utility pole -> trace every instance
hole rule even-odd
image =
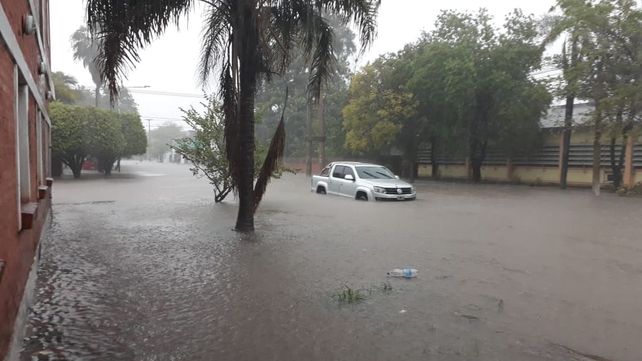
[[[150,151],[151,135],[151,119],[147,118],[148,124],[148,131],[147,148],[147,159],[150,160],[149,149]]]

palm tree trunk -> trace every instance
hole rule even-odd
[[[257,81],[258,63],[257,49],[258,45],[258,31],[256,25],[255,10],[252,1],[244,1],[240,6],[240,27],[241,31],[239,39],[240,46],[239,57],[239,73],[240,83],[239,106],[239,140],[238,144],[239,180],[238,188],[239,204],[236,226],[236,231],[254,231],[254,153],[255,149],[254,130],[254,105]]]
[[[325,166],[327,161],[326,158],[326,131],[325,116],[324,97],[320,95],[319,102],[319,107],[320,127],[319,150],[319,154],[320,166],[323,167]]]
[[[100,89],[100,84],[96,84],[95,93],[95,107],[97,108],[99,107]]]

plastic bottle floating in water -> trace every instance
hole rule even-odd
[[[409,278],[413,278],[417,277],[418,270],[411,268],[406,268],[400,269],[396,268],[386,274],[392,277]]]

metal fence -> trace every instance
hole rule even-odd
[[[637,168],[642,168],[642,144],[634,146],[633,159],[633,166]]]
[[[512,157],[512,164],[516,166],[532,166],[555,167],[559,166],[560,147],[555,145],[544,146],[529,154],[520,155]],[[593,146],[590,144],[586,145],[571,145],[569,151],[569,166],[576,167],[591,167],[593,163]],[[497,150],[489,150],[486,155],[483,165],[506,165],[510,157],[507,153]],[[436,157],[436,163],[446,165],[461,165],[465,164],[465,158],[460,156],[451,156],[439,154]],[[609,167],[611,163],[611,153],[610,145],[601,145],[601,163],[603,167]],[[432,164],[431,159],[431,148],[425,147],[420,149],[418,156],[418,164]],[[642,144],[634,146],[633,161],[633,166],[637,168],[642,168]],[[615,157],[619,160],[623,145],[615,145]]]

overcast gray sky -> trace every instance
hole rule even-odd
[[[168,121],[179,121],[181,116],[179,109],[199,104],[202,100],[188,95],[203,94],[196,73],[200,43],[201,19],[201,8],[197,8],[179,28],[172,27],[142,52],[141,61],[128,75],[125,86],[134,87],[149,85],[149,90],[131,89],[138,104],[141,115],[144,119],[152,119],[152,128]],[[554,3],[554,0],[489,0],[485,1],[467,0],[382,0],[378,21],[378,37],[359,62],[360,65],[382,54],[399,50],[407,43],[415,41],[424,30],[431,30],[436,17],[441,9],[451,9],[475,11],[481,7],[487,8],[499,26],[506,14],[515,8],[520,8],[526,13],[532,13],[538,16],[546,13]],[[72,33],[85,23],[85,0],[52,0],[51,5],[51,27],[52,69],[73,75],[82,84],[91,87],[91,77],[81,64],[73,60],[71,47],[69,39]],[[165,96],[139,93],[140,91],[182,93],[182,97],[178,95]]]

